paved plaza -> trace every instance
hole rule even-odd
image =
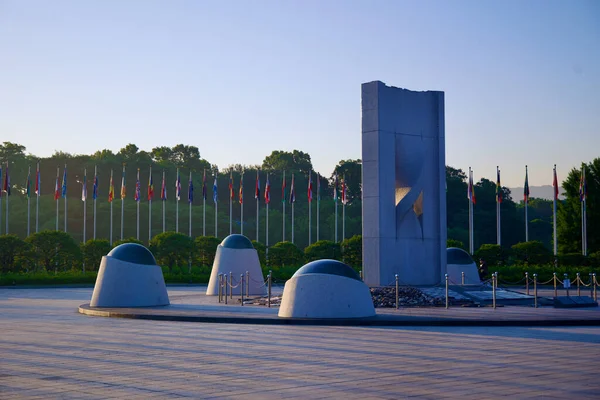
[[[565,399],[600,399],[600,327],[355,327],[215,324],[95,317],[78,314],[78,306],[90,301],[92,288],[64,288],[24,289],[0,288],[0,399],[51,398],[212,398],[274,399],[279,398],[340,398],[389,399],[406,398],[435,399],[450,398],[473,399],[514,398]],[[521,307],[505,307],[501,309],[429,309],[433,313],[453,312],[474,318],[485,318],[486,312],[531,313],[539,310]],[[201,297],[203,287],[168,287],[173,304],[188,304]],[[597,310],[561,310],[593,313]],[[425,314],[428,309],[419,309],[412,313]]]

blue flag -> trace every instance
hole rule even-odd
[[[216,204],[218,200],[217,187],[217,177],[215,176],[213,187],[213,200],[215,204]]]

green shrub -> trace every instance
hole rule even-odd
[[[518,263],[527,265],[530,264],[553,264],[553,254],[539,241],[530,241],[528,242],[523,242],[515,244],[511,248],[513,256]]]
[[[255,240],[252,240],[252,244],[254,248],[257,252],[258,253],[259,261],[262,267],[266,267],[267,264],[266,259],[266,246],[263,244]]]
[[[308,262],[321,259],[328,259],[341,260],[341,248],[340,244],[332,241],[326,240],[321,240],[314,243],[305,248],[304,253],[306,261]]]
[[[508,260],[509,252],[508,252],[500,246],[496,244],[483,244],[479,249],[475,251],[474,258],[476,260],[476,264],[479,259],[485,260],[491,273],[493,267],[497,265],[504,265]]]
[[[30,248],[28,244],[15,235],[0,235],[0,265],[2,273],[16,272],[20,272],[23,267],[28,268],[29,252]]]
[[[105,239],[89,239],[86,243],[81,245],[82,252],[86,270],[91,271],[97,270],[99,268],[102,257],[106,255],[110,252],[111,248],[109,241]]]
[[[357,270],[362,270],[362,235],[356,235],[344,240],[341,244],[342,253],[344,262],[352,267]]]
[[[222,240],[213,236],[200,236],[195,238],[196,256],[196,263],[203,266],[208,266],[212,267],[218,246]]]
[[[294,244],[286,241],[277,243],[269,248],[269,265],[280,266],[278,267],[293,266],[298,266],[304,263],[304,255],[300,249]]]
[[[130,238],[125,238],[121,240],[114,241],[113,244],[113,248],[125,243],[134,243],[142,245],[144,245],[145,244],[141,241],[133,237],[128,237]]]
[[[151,239],[149,249],[154,255],[159,265],[165,265],[169,267],[169,272],[173,273],[174,267],[190,263],[195,251],[195,245],[194,240],[190,237],[181,233],[169,231],[158,234]]]
[[[459,248],[465,250],[467,250],[464,246],[463,242],[453,239],[447,239],[447,248],[456,247],[454,248]]]
[[[32,246],[32,260],[39,266],[43,266],[47,272],[60,270],[65,271],[72,268],[80,268],[82,260],[81,250],[79,246],[69,234],[59,231],[43,231],[41,232],[32,234],[25,240]]]

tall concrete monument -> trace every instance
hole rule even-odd
[[[388,86],[379,81],[362,84],[363,242],[363,279],[368,286],[386,285],[393,281],[397,273],[402,284],[427,285],[440,283],[446,272],[446,225],[444,93],[439,91],[419,92]]]

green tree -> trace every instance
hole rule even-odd
[[[572,169],[565,180],[562,185],[566,199],[558,205],[557,227],[559,251],[562,253],[570,253],[581,252],[582,246],[581,227],[582,229],[581,216],[581,204],[579,194],[581,171],[580,169]],[[592,162],[587,164],[583,163],[581,167],[585,166],[586,171],[587,191],[588,194],[586,203],[587,223],[587,231],[588,254],[600,251],[600,158],[596,158]]]
[[[479,249],[475,251],[474,260],[482,259],[485,260],[489,268],[491,268],[496,265],[503,264],[507,261],[508,252],[507,252],[500,246],[496,244],[483,244]]]
[[[347,264],[355,268],[360,270],[362,267],[362,235],[355,235],[342,241],[341,246],[343,257],[343,261]]]
[[[28,248],[28,244],[16,236],[17,235],[0,235],[0,265],[2,273],[13,272],[18,272],[21,268],[23,261],[23,257],[27,254]]]
[[[213,236],[200,236],[195,238],[195,243],[196,249],[197,261],[200,265],[205,266],[212,267],[218,246],[222,240]]]
[[[128,237],[121,240],[114,241],[113,244],[113,248],[125,243],[134,243],[142,245],[144,245],[145,244],[141,241],[133,237]]]
[[[43,266],[49,272],[53,270],[67,270],[73,268],[79,268],[82,256],[80,248],[70,235],[61,231],[44,231],[30,235],[25,241],[31,245],[33,251],[32,256],[37,265]]]
[[[90,239],[84,244],[82,244],[82,251],[84,262],[85,262],[86,270],[91,271],[97,270],[99,267],[103,256],[105,256],[111,251],[111,246],[108,240],[104,239]]]
[[[193,239],[188,236],[181,233],[173,232],[165,232],[154,236],[150,242],[149,250],[154,254],[159,265],[168,266],[170,272],[173,272],[173,267],[188,264],[195,250],[195,244]]]
[[[261,266],[266,266],[266,246],[263,244],[255,240],[251,241],[255,250],[257,251],[259,259]]]
[[[451,239],[447,239],[447,248],[452,248],[450,247],[459,248],[465,250],[466,250],[463,242],[462,242],[458,240]]]
[[[326,240],[321,240],[314,243],[305,248],[304,252],[306,261],[308,262],[321,259],[328,259],[341,260],[341,248],[340,244],[332,241]]]
[[[515,244],[511,248],[513,256],[520,262],[528,264],[547,264],[552,263],[553,259],[552,253],[550,251],[541,241],[530,241]]]
[[[298,266],[302,264],[304,260],[304,255],[298,247],[292,243],[287,241],[277,243],[269,248],[269,261],[270,265],[281,266]]]
[[[269,171],[287,171],[294,172],[296,171],[305,174],[312,170],[312,164],[310,155],[298,150],[294,150],[291,152],[275,150],[263,160],[262,169]]]
[[[362,195],[362,162],[359,158],[355,160],[349,159],[347,160],[342,160],[336,165],[330,179],[332,187],[335,183],[335,176],[338,175],[338,187],[341,191],[341,180],[345,178],[346,190],[346,194],[348,202],[351,203],[355,200],[360,200]]]

